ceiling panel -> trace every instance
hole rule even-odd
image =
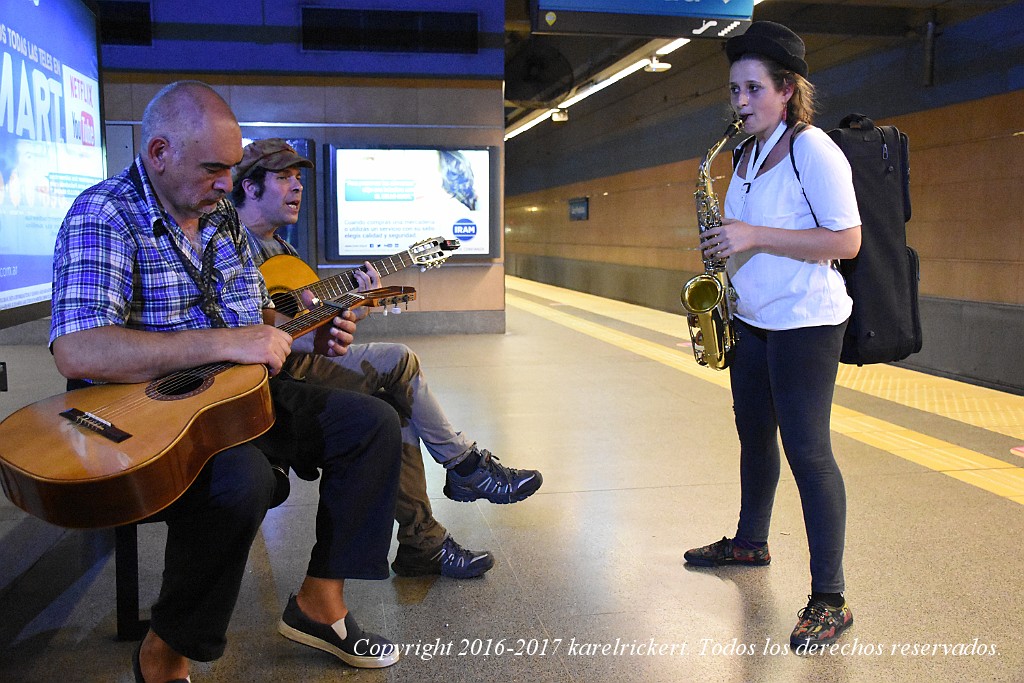
[[[808,60],[814,71],[830,68],[888,48],[907,39],[924,39],[929,33],[938,38],[944,28],[981,14],[1014,4],[1015,0],[822,0],[815,2],[793,2],[785,0],[767,0],[755,6],[754,19],[776,21],[787,25],[803,37],[807,46]],[[529,115],[536,109],[553,107],[570,93],[574,84],[578,85],[646,44],[648,39],[631,36],[570,36],[530,35],[528,0],[506,0],[506,85],[532,76],[537,79],[529,89],[511,89],[515,93],[529,90],[535,96],[506,104],[506,121],[509,125]],[[698,40],[687,46],[685,58],[672,59],[696,65],[721,51],[720,41]],[[562,73],[571,72],[571,79],[545,84],[542,77],[545,56],[551,59],[562,58]],[[522,65],[534,51],[538,54],[534,70],[523,72]]]

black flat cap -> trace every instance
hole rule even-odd
[[[744,34],[730,38],[726,44],[726,51],[730,65],[746,54],[753,53],[767,57],[777,62],[784,67],[804,77],[808,76],[809,70],[805,58],[806,51],[804,42],[797,34],[784,25],[769,21],[754,21]]]

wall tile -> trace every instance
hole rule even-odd
[[[230,103],[239,121],[307,122],[320,123],[327,121],[324,89],[318,88],[276,85],[270,86],[246,85],[237,85],[229,88]]]
[[[909,134],[913,217],[907,227],[908,241],[922,256],[921,294],[957,299],[969,292],[971,300],[1024,304],[1019,273],[1024,264],[1024,206],[1019,200],[1024,181],[1024,136],[1012,136],[1011,130],[1024,130],[1024,90],[877,123],[894,124]],[[646,265],[694,271],[702,268],[697,246],[697,225],[692,196],[699,159],[691,159],[507,198],[510,207],[539,206],[543,210],[529,214],[528,228],[515,228],[505,243],[510,254],[519,253],[527,240],[531,241],[529,253],[598,261],[614,266]],[[568,222],[565,202],[569,196],[591,196],[591,220],[577,224]],[[728,154],[722,153],[712,167],[715,193],[724,201],[730,171]],[[678,251],[677,260],[665,256]],[[526,223],[524,213],[516,216]]]

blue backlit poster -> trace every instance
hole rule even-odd
[[[101,130],[98,48],[95,17],[80,0],[47,0],[43,2],[0,0],[0,312],[50,300],[53,249],[56,233],[70,205],[79,193],[105,177]]]
[[[334,196],[327,223],[334,234],[328,235],[329,244],[338,246],[333,258],[383,256],[396,253],[423,239],[438,237],[459,239],[459,255],[494,256],[496,251],[492,238],[492,152],[489,148],[465,149],[427,148],[334,148],[329,149],[329,192]]]

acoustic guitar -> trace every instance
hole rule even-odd
[[[305,309],[299,297],[300,291],[308,289],[320,300],[330,300],[357,289],[359,285],[354,273],[363,267],[351,269],[325,279],[319,279],[317,273],[298,257],[287,255],[278,255],[267,260],[259,267],[278,312],[291,317]],[[461,245],[460,240],[437,237],[417,242],[405,251],[371,263],[382,277],[411,266],[419,266],[424,269],[438,267]]]
[[[135,522],[159,511],[180,498],[214,454],[257,437],[272,427],[274,420],[266,366],[221,362],[179,371],[146,383],[98,385],[61,394],[21,408],[0,423],[0,483],[6,496],[21,509],[48,522],[69,528],[99,528]],[[317,306],[311,311],[279,326],[295,338],[330,321],[342,309],[363,306],[390,306],[416,299],[413,287],[391,287],[347,295]]]

